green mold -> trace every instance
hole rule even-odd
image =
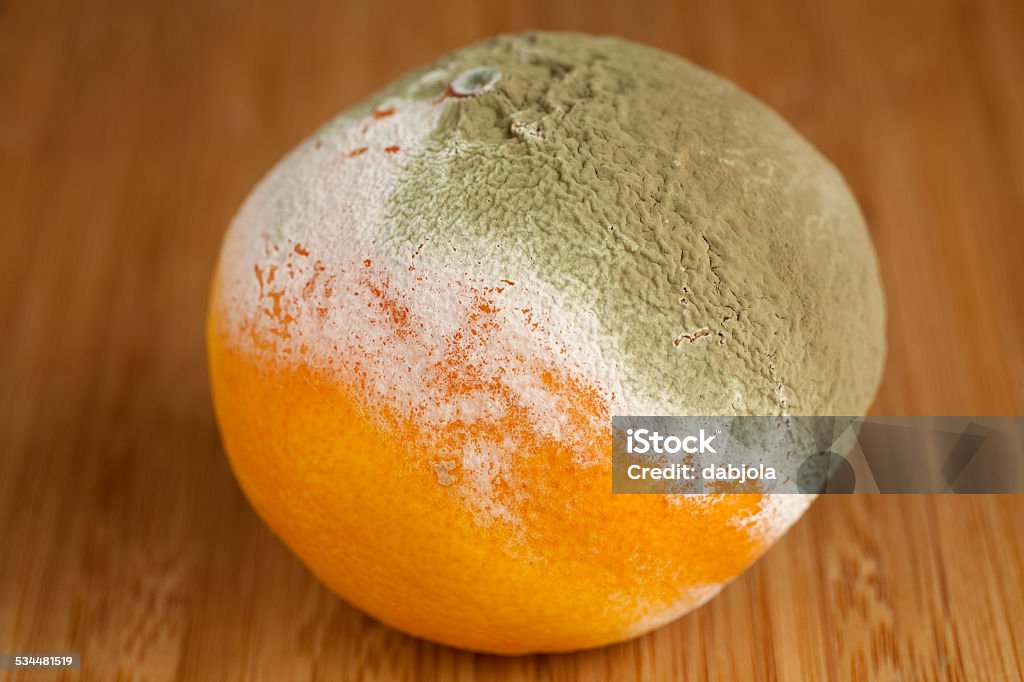
[[[884,360],[884,301],[873,250],[857,204],[836,169],[775,113],[732,84],[674,55],[614,38],[561,33],[532,33],[499,37],[459,51],[403,80],[385,96],[443,97],[445,82],[480,66],[501,75],[475,97],[451,97],[425,149],[410,162],[388,204],[387,246],[400,255],[426,241],[432,249],[456,245],[453,261],[527,261],[538,280],[562,293],[564,305],[591,309],[614,344],[636,394],[682,413],[862,414],[875,392]],[[425,73],[435,74],[429,88],[422,84]]]

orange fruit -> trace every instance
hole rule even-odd
[[[624,41],[567,34],[527,34],[473,45],[409,76],[323,128],[284,159],[249,196],[224,239],[207,322],[214,405],[232,468],[257,513],[323,582],[355,606],[408,633],[467,649],[504,653],[571,650],[614,642],[644,633],[702,604],[761,555],[803,512],[811,498],[776,495],[615,495],[611,494],[611,414],[856,414],[867,408],[881,371],[884,305],[872,250],[859,210],[837,172],[777,116],[728,83],[678,58]]]

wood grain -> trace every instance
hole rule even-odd
[[[844,171],[865,209],[880,254],[890,307],[888,367],[876,414],[1020,414],[1024,409],[1024,7],[1018,0],[740,3],[521,0],[513,3],[323,2],[247,3],[235,0],[165,2],[0,0],[0,619],[0,650],[75,650],[83,655],[81,672],[6,674],[10,680],[328,680],[811,680],[836,679],[1006,680],[1024,677],[1024,497],[869,497],[822,499],[776,548],[706,607],[638,641],[580,654],[505,659],[464,653],[406,637],[368,618],[328,593],[264,528],[240,494],[222,455],[208,397],[202,329],[208,281],[223,229],[247,191],[278,157],[322,122],[401,73],[462,44],[491,34],[539,27],[615,33],[677,52],[730,78],[782,112]]]

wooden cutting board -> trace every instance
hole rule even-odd
[[[878,414],[1020,414],[1024,409],[1024,8],[1020,0],[739,3],[525,0],[518,2],[246,2],[227,0],[166,2],[6,0],[0,3],[0,579],[0,650],[78,650],[84,663],[80,672],[0,674],[11,680],[429,680],[806,680],[841,679],[1004,680],[1024,677],[1024,497],[867,497],[822,499],[763,560],[702,609],[638,641],[580,654],[506,659],[458,652],[395,633],[330,595],[262,525],[239,492],[221,452],[206,385],[202,326],[208,282],[222,231],[247,191],[278,157],[325,120],[403,72],[462,44],[491,34],[537,27],[611,32],[677,52],[732,79],[783,113],[842,169],[862,203],[879,250],[890,306],[888,371],[874,410]]]

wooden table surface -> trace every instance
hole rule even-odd
[[[1024,674],[1024,496],[823,498],[767,556],[708,605],[651,635],[621,645],[572,655],[502,658],[464,653],[404,636],[365,616],[324,589],[260,522],[239,492],[221,450],[208,393],[202,326],[209,278],[223,230],[245,194],[276,159],[326,119],[405,71],[455,47],[495,33],[538,27],[612,32],[674,51],[723,74],[782,112],[842,169],[862,203],[879,250],[890,309],[888,366],[875,414],[1021,414],[1024,404],[1024,5],[1020,0],[739,3],[522,0],[515,2],[243,2],[239,0],[183,0],[179,2],[1,0],[0,5],[0,591],[0,650],[68,650],[82,653],[81,671],[6,673],[11,680],[306,680],[624,680],[1021,679]]]

